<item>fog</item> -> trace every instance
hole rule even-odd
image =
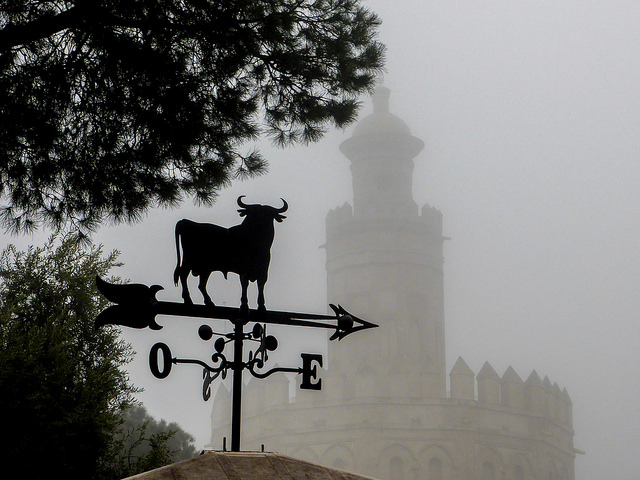
[[[576,456],[576,478],[582,480],[640,478],[640,467],[636,458],[640,437],[639,393],[640,287],[640,88],[640,3],[629,1],[416,1],[391,2],[380,0],[367,2],[382,18],[381,40],[388,45],[385,84],[391,90],[390,109],[410,126],[411,132],[425,142],[425,149],[416,159],[413,195],[420,206],[427,203],[443,211],[445,235],[451,238],[445,245],[445,288],[447,371],[460,355],[476,373],[487,359],[500,375],[510,364],[524,378],[533,370],[566,388],[573,402],[574,446],[586,454]],[[244,193],[246,201],[279,205],[282,196],[290,205],[286,221],[277,225],[267,292],[267,308],[324,312],[327,305],[324,264],[324,217],[329,210],[351,200],[349,167],[337,147],[352,131],[330,131],[320,143],[281,151],[266,142],[258,145],[271,163],[268,175],[223,189],[215,206],[206,210],[186,203],[180,209],[152,211],[141,224],[103,227],[94,238],[108,249],[119,249],[125,266],[113,272],[132,281],[165,286],[158,299],[181,300],[171,278],[176,261],[173,228],[177,219],[186,218],[229,226],[239,222],[235,199]],[[153,416],[176,422],[196,436],[198,449],[209,443],[211,403],[201,400],[201,368],[179,365],[161,382],[150,375],[147,364],[148,348],[158,340],[169,344],[175,355],[207,358],[211,348],[195,335],[199,322],[164,318],[162,331],[122,331],[138,353],[130,369],[131,380],[146,391],[138,396]],[[210,292],[217,304],[237,305],[239,297],[236,275],[226,282],[216,273],[210,281]],[[5,237],[5,241],[22,245],[43,240],[41,234],[34,237]],[[307,342],[322,343],[323,337],[305,331],[295,333]],[[371,112],[370,99],[363,98],[362,116]],[[287,339],[283,333],[280,350],[286,350]]]

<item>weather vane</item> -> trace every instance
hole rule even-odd
[[[279,341],[272,335],[267,335],[267,325],[300,326],[333,330],[330,340],[340,340],[351,333],[378,326],[350,314],[339,305],[329,304],[335,315],[329,315],[266,310],[264,288],[267,281],[271,247],[275,236],[274,222],[281,222],[288,207],[285,200],[280,208],[257,204],[245,204],[241,195],[237,201],[242,223],[229,228],[182,219],[176,224],[175,233],[177,264],[174,273],[174,282],[181,285],[184,303],[158,301],[155,294],[164,288],[158,285],[128,284],[111,284],[97,277],[97,289],[113,304],[99,314],[95,321],[96,326],[117,325],[140,329],[147,328],[158,330],[163,327],[155,321],[157,315],[229,320],[234,327],[231,333],[214,332],[211,326],[205,323],[198,328],[198,336],[207,342],[214,339],[211,363],[198,359],[174,358],[168,345],[160,342],[151,347],[149,355],[150,370],[157,379],[167,378],[175,364],[195,364],[203,367],[203,399],[208,400],[211,394],[210,383],[219,376],[225,378],[229,370],[233,371],[231,451],[240,451],[242,371],[246,369],[256,378],[265,378],[276,372],[289,372],[302,375],[300,389],[321,390],[317,367],[322,367],[322,356],[318,354],[301,353],[301,367],[276,367],[263,371],[270,352],[276,350]],[[221,271],[226,279],[229,272],[239,275],[242,290],[239,308],[215,306],[207,291],[207,281],[213,271]],[[204,298],[204,305],[193,304],[186,281],[190,274],[199,278],[198,288]],[[256,282],[258,287],[257,309],[249,309],[247,291],[249,282]],[[249,350],[246,360],[243,352],[244,342],[251,342],[253,349]],[[233,343],[233,355],[230,359],[225,353],[226,345]],[[253,325],[247,332],[244,327],[251,321]]]

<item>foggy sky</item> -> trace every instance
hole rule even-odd
[[[420,206],[427,203],[443,211],[445,243],[445,299],[447,370],[460,355],[476,373],[487,359],[501,376],[510,364],[524,380],[533,369],[568,391],[573,403],[575,447],[587,453],[576,457],[576,479],[640,479],[640,465],[636,457],[640,439],[638,344],[640,340],[640,250],[640,65],[640,1],[484,1],[378,0],[367,2],[382,18],[381,40],[388,45],[385,85],[391,89],[390,110],[405,120],[414,135],[425,141],[425,149],[416,159],[413,195]],[[319,144],[287,150],[274,149],[266,142],[258,145],[272,164],[268,176],[232,185],[211,209],[196,208],[187,203],[180,210],[154,211],[140,225],[103,228],[94,238],[109,250],[117,247],[126,266],[113,273],[137,282],[162,284],[166,289],[157,298],[179,301],[179,291],[171,284],[175,258],[173,227],[180,217],[230,226],[240,221],[234,199],[245,193],[247,201],[279,205],[281,196],[289,202],[288,218],[277,226],[270,277],[266,290],[268,308],[323,312],[326,308],[324,257],[324,218],[328,210],[351,200],[349,165],[337,148],[350,132],[330,132]],[[158,340],[168,343],[176,355],[210,355],[210,347],[195,335],[198,325],[187,320],[166,320],[161,332],[124,332],[139,353],[130,370],[134,383],[146,390],[140,397],[154,416],[177,422],[196,435],[199,449],[209,441],[211,402],[203,403],[200,393],[201,369],[177,365],[168,379],[159,382],[147,371],[148,348]],[[236,305],[240,296],[235,275],[226,283],[215,273],[209,284],[214,302]],[[5,241],[24,245],[41,237],[5,237]],[[370,100],[364,98],[362,116],[371,112]],[[310,334],[310,343],[323,340]]]

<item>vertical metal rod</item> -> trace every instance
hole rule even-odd
[[[242,361],[243,353],[243,321],[237,318],[234,322],[234,350],[233,373],[232,396],[232,420],[231,443],[231,451],[236,452],[240,452],[241,413],[241,399],[242,381],[243,365]]]

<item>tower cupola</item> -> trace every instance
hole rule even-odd
[[[354,216],[359,217],[394,217],[415,216],[419,209],[413,199],[412,189],[414,158],[424,147],[424,143],[419,139],[411,135],[410,129],[403,120],[389,111],[390,90],[379,84],[373,96],[373,112],[361,120],[354,129],[352,136],[341,144],[340,150],[351,162],[354,196]]]

